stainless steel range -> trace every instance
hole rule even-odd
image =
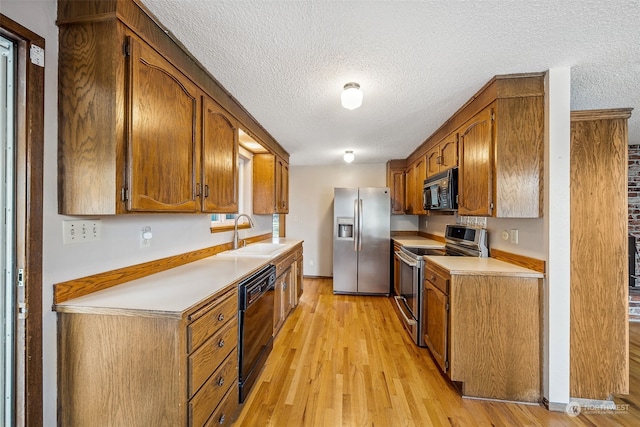
[[[415,343],[421,346],[426,346],[422,332],[422,320],[425,314],[422,302],[424,259],[424,255],[488,257],[488,238],[486,229],[457,225],[447,225],[445,231],[445,245],[443,249],[404,246],[395,252],[395,257],[400,260],[400,294],[394,297],[401,315],[401,320]]]

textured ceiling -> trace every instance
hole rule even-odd
[[[323,0],[237,1],[141,0],[156,17],[263,126],[290,154],[291,165],[340,164],[343,151],[354,150],[357,163],[380,163],[392,158],[405,158],[494,75],[501,74],[544,71],[554,67],[571,67],[571,109],[635,107],[630,123],[630,142],[640,144],[640,0],[513,0],[335,1]],[[358,81],[365,95],[362,107],[352,111],[341,108],[339,98],[344,83]]]

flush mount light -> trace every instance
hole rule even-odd
[[[345,84],[344,89],[341,95],[341,103],[344,108],[351,110],[355,109],[361,106],[363,98],[363,93],[360,88],[360,84],[353,82]]]
[[[355,157],[353,151],[349,150],[345,151],[343,158],[345,162],[349,163],[353,162],[353,161]]]

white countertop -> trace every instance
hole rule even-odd
[[[432,262],[449,271],[451,275],[488,275],[524,277],[540,278],[544,277],[543,273],[492,258],[468,257],[444,256],[425,256],[426,263]]]
[[[286,247],[269,257],[231,256],[214,256],[173,268],[58,304],[54,307],[56,311],[69,313],[80,312],[105,313],[147,312],[148,315],[159,315],[180,317],[181,313],[214,295],[226,287],[248,276],[280,255],[303,241],[301,239],[273,239],[273,243],[285,243]]]
[[[446,243],[416,235],[409,235],[407,236],[393,236],[392,240],[403,246],[409,247],[413,247],[429,249],[443,249]]]

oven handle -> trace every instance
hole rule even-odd
[[[394,298],[397,306],[405,321],[408,325],[413,326],[417,324],[416,320],[408,318],[403,307],[401,305],[400,300],[402,300],[402,305],[406,305],[406,300],[404,297],[400,296],[395,296]]]
[[[395,251],[396,256],[404,263],[413,268],[414,268],[419,266],[419,262],[411,258],[400,251]]]

